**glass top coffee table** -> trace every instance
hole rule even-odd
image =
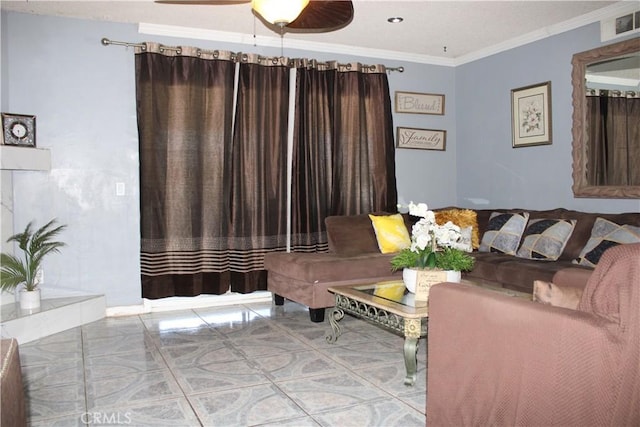
[[[329,320],[332,331],[325,336],[328,343],[335,343],[342,332],[338,322],[344,317],[345,312],[364,319],[404,335],[404,357],[406,370],[405,385],[411,386],[415,384],[417,371],[417,353],[419,338],[427,336],[428,316],[428,304],[424,301],[415,301],[415,295],[407,291],[404,284],[400,279],[369,284],[365,284],[330,287],[329,291],[335,294],[335,306],[331,313]],[[530,299],[532,295],[503,288],[487,283],[477,283],[473,281],[463,279],[460,283],[481,287],[515,297]]]
[[[428,302],[422,301],[415,302],[415,295],[407,292],[403,281],[388,281],[371,284],[330,287],[329,291],[335,294],[335,306],[331,313],[329,320],[332,330],[326,338],[329,343],[335,343],[341,334],[341,328],[338,322],[343,318],[345,312],[367,320],[401,334],[405,337],[404,348],[404,355],[406,371],[405,384],[411,385],[415,384],[417,369],[417,352],[419,338],[427,335]]]

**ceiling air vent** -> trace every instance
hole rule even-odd
[[[601,41],[605,41],[624,36],[640,33],[640,9],[628,12],[616,17],[611,18],[601,21]]]

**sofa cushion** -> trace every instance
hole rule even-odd
[[[367,253],[379,253],[379,250],[375,233],[368,215],[363,215],[341,216],[330,216],[325,219],[329,248],[330,252],[345,255],[353,255]]]
[[[574,266],[570,261],[560,260],[553,262],[542,262],[524,259],[498,253],[484,252],[475,252],[471,254],[475,260],[473,271],[463,273],[463,277],[473,280],[501,284],[503,287],[524,292],[531,293],[533,288],[533,280],[539,280],[552,281],[556,273],[562,269],[571,268],[584,268]]]
[[[362,214],[360,215],[330,216],[325,219],[329,247],[329,251],[341,255],[380,254],[380,252],[374,230],[368,214]],[[413,222],[408,215],[402,215],[408,230],[412,228]],[[373,212],[374,215],[388,215],[388,212]]]
[[[588,281],[594,270],[591,268],[576,266],[571,266],[573,267],[564,268],[558,271],[553,277],[552,282],[565,287],[576,287],[584,289]]]
[[[523,234],[523,241],[515,256],[522,258],[547,261],[554,261],[558,259],[562,253],[575,226],[576,220],[562,219],[530,219]]]
[[[474,252],[470,255],[474,257],[474,266],[472,270],[463,274],[463,277],[474,278],[472,279],[483,280],[490,282],[498,282],[497,273],[499,265],[504,262],[507,262],[513,259],[512,257],[497,253],[487,252]]]
[[[614,222],[598,217],[593,226],[590,239],[580,253],[579,257],[574,261],[576,264],[593,267],[598,263],[604,251],[611,247],[623,244],[637,243],[640,242],[640,228],[626,224],[620,225]]]
[[[379,249],[381,253],[394,253],[411,246],[411,239],[403,218],[401,214],[385,215],[375,215],[369,214],[376,237]]]
[[[529,216],[528,212],[512,213],[505,213],[495,212],[491,214],[487,228],[482,238],[479,251],[484,252],[496,252],[511,255],[515,255],[519,245],[521,237],[527,223]]]
[[[572,265],[570,261],[559,260],[554,262],[541,262],[537,261],[505,256],[505,258],[510,258],[510,260],[499,264],[496,269],[495,277],[497,282],[501,283],[503,287],[529,293],[532,293],[534,280],[552,281],[555,274],[559,271]]]
[[[395,254],[364,254],[355,256],[344,256],[332,253],[298,253],[272,252],[265,255],[264,264],[266,270],[276,272],[281,275],[312,283],[321,283],[339,281],[344,281],[361,278],[382,277],[388,277],[392,275],[390,260]]]

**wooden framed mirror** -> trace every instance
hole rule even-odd
[[[593,162],[589,148],[588,126],[590,122],[587,118],[587,93],[586,80],[588,68],[598,65],[612,63],[614,59],[624,58],[626,63],[640,61],[640,38],[635,38],[575,54],[572,59],[573,109],[573,126],[572,130],[573,138],[572,148],[573,160],[573,192],[575,197],[606,198],[640,198],[640,183],[631,185],[607,185],[598,184],[593,172],[588,169]],[[635,69],[630,73],[640,79],[640,69]],[[640,162],[635,162],[630,167],[636,169],[640,168]],[[635,88],[636,93],[640,88]],[[638,143],[637,138],[634,143]]]

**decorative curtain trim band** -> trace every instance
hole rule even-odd
[[[257,54],[216,50],[211,51],[189,46],[168,46],[152,42],[134,43],[111,40],[107,38],[102,38],[101,42],[103,46],[115,45],[128,47],[133,47],[136,54],[150,52],[159,53],[169,56],[185,56],[196,57],[206,59],[215,59],[226,60],[234,62],[251,63],[256,63],[269,66],[284,66],[292,68],[313,68],[321,70],[356,71],[366,73],[379,73],[395,71],[404,72],[404,67],[388,67],[382,64],[372,65],[363,64],[356,62],[342,64],[335,61],[330,61],[322,62],[315,59],[301,58],[273,57],[268,57]]]
[[[596,89],[586,88],[586,96],[593,96],[614,97],[618,97],[633,98],[640,97],[640,91],[625,91],[606,89]]]
[[[275,247],[267,249],[234,250],[222,251],[200,251],[184,253],[175,252],[155,253],[148,253],[141,249],[141,274],[149,276],[157,276],[169,274],[193,274],[205,272],[214,272],[221,273],[226,271],[239,272],[248,272],[264,269],[264,255],[269,252],[284,252],[286,247]],[[321,251],[326,249],[322,246]]]

